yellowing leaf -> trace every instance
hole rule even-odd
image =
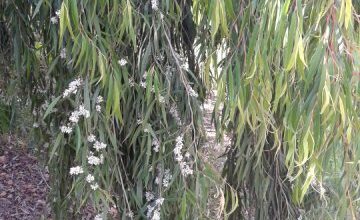
[[[345,24],[345,28],[347,29],[349,25],[351,19],[351,15],[352,1],[350,0],[346,0],[345,5],[345,14],[344,18]]]
[[[340,112],[343,123],[345,123],[346,119],[345,111],[343,102],[341,98],[339,98],[339,104]]]
[[[325,85],[322,93],[323,103],[320,113],[320,114],[324,114],[323,113],[328,105],[329,105],[330,97],[330,93],[328,88],[327,85]]]
[[[295,65],[296,59],[298,54],[299,46],[298,47],[299,41],[299,35],[297,34],[295,38],[295,42],[294,44],[293,51],[289,60],[286,66],[286,69],[284,70],[288,71],[292,69]]]
[[[301,36],[300,37],[298,47],[299,57],[303,64],[307,67],[307,65],[305,61],[304,51],[303,40]]]

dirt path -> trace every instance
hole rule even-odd
[[[0,220],[14,220],[12,219],[31,220],[38,219],[41,217],[41,213],[46,213],[47,208],[46,199],[49,187],[48,186],[48,175],[38,164],[36,158],[26,152],[26,147],[22,148],[18,146],[19,141],[9,137],[1,139],[0,146]]]
[[[203,146],[202,151],[208,163],[212,165],[216,172],[220,175],[226,159],[227,158],[219,156],[223,155],[226,149],[226,146],[230,145],[230,140],[226,135],[222,143],[218,143],[216,140],[216,132],[214,124],[212,122],[212,113],[214,108],[216,97],[216,92],[213,93],[209,95],[205,101],[203,107],[203,112],[204,126],[206,134],[206,141]],[[208,202],[208,208],[207,217],[210,219],[217,220],[222,219],[223,209],[224,203],[225,203],[223,191],[223,186],[211,188],[210,193],[210,198]]]

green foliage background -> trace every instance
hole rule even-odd
[[[359,218],[359,116],[359,1],[343,0],[257,0],[253,1],[219,0],[158,0],[158,10],[153,8],[154,1],[124,0],[105,1],[39,0],[28,1],[6,0],[0,3],[1,39],[1,48],[12,48],[4,53],[12,56],[9,66],[14,69],[16,79],[27,99],[31,100],[34,120],[40,127],[34,129],[40,143],[51,143],[48,152],[52,189],[51,199],[56,219],[79,218],[79,209],[90,200],[97,212],[106,214],[109,207],[116,204],[122,219],[128,218],[127,214],[132,210],[135,219],[146,218],[145,190],[165,198],[161,211],[163,219],[205,219],[209,187],[213,185],[224,186],[226,190],[224,218],[287,219],[355,219]],[[218,91],[214,111],[214,120],[219,140],[226,131],[232,138],[232,145],[228,151],[222,179],[218,178],[209,165],[204,162],[199,152],[204,136],[202,117],[200,106],[208,91],[214,87]],[[70,166],[84,165],[90,148],[85,137],[92,133],[108,144],[103,165],[92,170],[100,180],[100,190],[92,192],[83,178],[74,178],[69,175]],[[184,149],[191,154],[194,174],[185,178],[181,173],[173,155],[176,137],[184,133]],[[80,120],[71,136],[58,132],[71,112],[81,104],[92,113],[89,119]],[[61,95],[70,82],[80,76],[84,82],[77,94],[65,99]],[[169,189],[155,183],[156,176],[169,168],[174,175]],[[102,113],[95,111],[96,97],[105,96]],[[161,146],[159,153],[151,151],[154,138],[160,140]],[[175,105],[182,122],[178,123],[170,112]],[[190,96],[190,87],[198,92],[198,97]],[[127,61],[127,65],[119,65],[122,59]],[[66,57],[59,56],[66,50]],[[58,22],[50,22],[55,17]]]

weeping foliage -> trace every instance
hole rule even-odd
[[[227,127],[233,134],[233,147],[228,152],[228,158],[223,173],[229,183],[238,189],[240,201],[238,210],[233,215],[233,219],[245,218],[250,215],[258,219],[294,219],[298,218],[321,219],[359,219],[359,137],[359,75],[359,31],[358,2],[349,0],[339,1],[267,1],[233,1],[225,6],[238,14],[227,24],[231,33],[224,43],[228,49],[225,58],[221,61],[222,71],[218,85],[218,107],[223,101],[225,106],[222,113],[222,119],[217,121],[218,128]]]
[[[205,219],[209,187],[221,182],[203,160],[199,151],[204,135],[200,106],[210,88],[217,88],[217,98],[214,110],[214,119],[219,139],[226,131],[232,138],[223,172],[226,196],[224,218],[287,219],[307,218],[312,219],[359,219],[359,117],[358,111],[359,103],[359,2],[348,0],[273,0],[240,1],[236,0],[181,0],[167,1],[115,0],[111,1],[35,0],[31,1],[4,0],[0,5],[1,49],[8,48],[7,54],[12,54],[11,67],[18,73],[15,77],[31,102],[35,123],[40,126],[33,129],[39,143],[46,148],[51,176],[51,202],[55,219],[81,218],[81,210],[88,205],[93,205],[95,214],[110,218],[115,205],[118,215],[114,219],[152,219],[159,215],[164,219]],[[89,157],[103,157],[103,162],[96,166],[89,164]],[[93,138],[100,142],[106,144],[105,149],[94,150]],[[78,175],[70,175],[78,165],[82,167]],[[90,173],[95,180],[86,178]]]
[[[90,203],[95,208],[95,212],[105,217],[109,210],[116,205],[119,215],[114,218],[131,219],[155,218],[157,208],[164,218],[190,219],[194,217],[200,218],[204,216],[210,182],[208,177],[212,171],[199,159],[198,150],[202,137],[202,120],[199,101],[204,99],[204,85],[200,77],[198,64],[203,58],[195,57],[193,46],[197,30],[191,11],[191,1],[177,1],[159,2],[155,5],[156,1],[117,0],[113,1],[41,1],[6,1],[3,7],[8,29],[11,34],[15,67],[32,102],[36,121],[42,125],[38,129],[39,139],[50,143],[48,154],[52,190],[51,199],[56,219],[80,218],[81,208]],[[107,144],[106,150],[94,151],[93,146],[87,139],[92,133],[98,141]],[[98,166],[88,165],[90,156],[100,156],[100,152],[105,161]],[[92,190],[86,179],[86,174],[92,174],[100,188]],[[82,166],[83,173],[75,177],[69,174],[70,167]],[[82,108],[85,113],[74,123],[70,123],[72,114]],[[66,94],[69,83],[77,79],[82,83]],[[174,148],[179,145],[181,158],[175,158]],[[60,126],[69,126],[71,131],[60,132]],[[183,175],[184,163],[188,169],[189,175]],[[154,197],[147,200],[146,192],[150,192]],[[97,101],[100,95],[105,98],[103,103]],[[164,180],[167,173],[173,177]],[[87,117],[86,110],[90,113]]]

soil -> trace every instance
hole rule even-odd
[[[0,220],[14,220],[12,219],[30,220],[39,219],[48,213],[48,207],[46,202],[46,198],[49,190],[48,182],[49,176],[45,169],[40,166],[35,157],[31,155],[21,141],[9,136],[6,138],[2,138],[0,145],[1,150],[0,155]]]
[[[212,91],[214,92],[208,96],[203,105],[203,114],[204,126],[206,134],[206,140],[202,147],[202,152],[204,156],[204,160],[208,162],[212,167],[213,169],[218,175],[220,177],[222,169],[226,160],[226,157],[220,157],[226,152],[226,147],[230,145],[230,140],[228,136],[224,134],[223,140],[219,143],[216,139],[216,132],[213,121],[212,113],[213,113],[216,97],[216,91]],[[220,183],[217,187],[213,186],[210,190],[210,197],[208,201],[207,210],[208,210],[206,214],[208,219],[215,220],[223,219],[223,214],[225,202],[223,189],[225,184],[224,179],[221,185]]]

